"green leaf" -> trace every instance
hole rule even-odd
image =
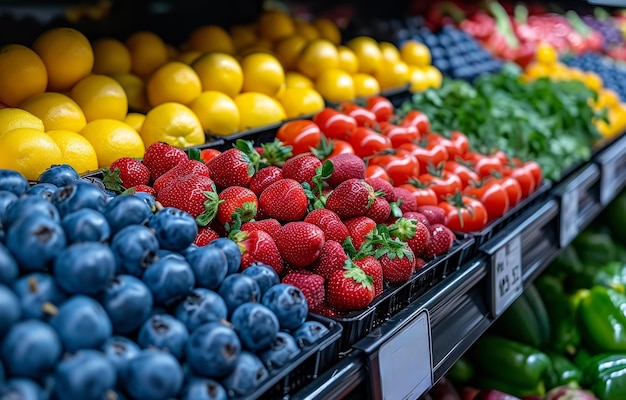
[[[201,150],[197,148],[193,147],[184,150],[190,160],[203,161],[201,157]]]

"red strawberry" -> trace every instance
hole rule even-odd
[[[452,246],[454,242],[454,233],[448,228],[442,224],[433,224],[431,227],[431,238],[430,243],[423,254],[423,257],[430,259],[438,255],[444,254],[449,251]]]
[[[274,166],[268,166],[257,171],[251,179],[249,184],[249,188],[258,196],[269,186],[273,183],[283,178],[282,170],[278,167]]]
[[[146,166],[141,161],[128,157],[124,157],[116,160],[111,164],[109,168],[103,170],[103,182],[106,188],[113,191],[120,192],[124,191],[126,189],[139,185],[147,185],[150,180],[150,172]]]
[[[258,206],[257,196],[250,189],[238,186],[230,186],[219,193],[218,199],[217,220],[223,225],[234,222],[232,215],[237,212],[241,222],[246,222],[254,218],[256,214]]]
[[[364,216],[367,212],[368,208],[373,204],[375,195],[371,187],[362,180],[356,179],[349,179],[338,185],[328,196],[326,200],[326,208],[336,212],[342,219],[360,216]]]
[[[383,196],[389,203],[397,201],[397,196],[394,191],[394,186],[386,180],[379,178],[366,178],[365,182],[371,186],[375,192],[381,191],[383,192]]]
[[[222,153],[213,159],[207,164],[211,177],[217,185],[224,188],[231,186],[240,186],[247,187],[251,179],[255,172],[255,167],[252,163],[250,157],[245,153],[237,148],[232,148]]]
[[[152,181],[154,181],[163,174],[174,167],[180,162],[188,159],[188,158],[184,151],[176,147],[163,142],[155,142],[146,149],[143,160],[144,165],[149,169]]]
[[[417,207],[417,211],[425,216],[429,221],[431,225],[436,224],[444,224],[446,219],[444,210],[437,206],[429,206],[425,205]]]
[[[431,234],[429,229],[424,223],[418,222],[416,228],[415,237],[405,240],[416,257],[422,255],[427,248],[430,244],[431,238]]]
[[[384,287],[383,268],[381,263],[377,259],[372,256],[367,256],[361,259],[355,259],[354,263],[364,271],[367,275],[371,276],[373,280],[374,296],[377,296],[382,293]]]
[[[358,251],[366,240],[365,236],[372,232],[376,227],[376,222],[371,219],[367,217],[356,217],[344,221],[345,224],[349,231],[352,242],[356,250]]]
[[[338,270],[333,273],[327,281],[327,285],[326,300],[328,305],[341,311],[359,310],[368,306],[372,301],[374,297],[373,279],[361,269],[357,267],[346,269]]]
[[[153,182],[153,188],[158,192],[164,187],[170,185],[181,177],[190,174],[195,174],[203,176],[210,177],[208,167],[200,161],[187,159],[182,161],[174,167],[162,175]]]
[[[313,264],[318,258],[325,241],[323,230],[314,225],[306,222],[298,221],[300,222],[290,222],[286,224],[274,234],[276,245],[284,261],[285,261],[296,267],[304,268]]]
[[[343,316],[341,312],[329,306],[324,302],[315,312],[316,313],[323,316],[330,318],[340,318]]]
[[[324,232],[325,238],[328,241],[332,240],[342,244],[349,235],[350,234],[346,226],[337,214],[330,210],[321,208],[314,210],[307,214],[303,221],[317,225]]]
[[[424,259],[417,257],[416,260],[416,265],[415,270],[418,271],[422,269],[427,263]]]
[[[261,230],[251,232],[241,231],[237,232],[233,237],[242,250],[242,257],[240,265],[242,270],[247,268],[256,262],[260,262],[272,267],[279,275],[284,270],[284,264],[275,242],[269,234]]]
[[[201,150],[200,155],[201,160],[206,164],[214,158],[221,154],[221,151],[218,150],[213,148],[207,148],[209,149],[205,149]]]
[[[430,231],[427,226],[416,219],[402,217],[393,224],[388,227],[388,230],[392,238],[398,238],[402,241],[406,242],[415,256],[421,255],[428,246],[430,242]]]
[[[322,248],[317,262],[313,268],[313,271],[317,274],[323,276],[327,280],[334,271],[345,268],[348,257],[341,244],[332,240],[327,240]]]
[[[268,186],[261,194],[259,198],[259,205],[264,214],[272,218],[278,219],[280,221],[299,221],[305,216],[308,206],[308,199],[303,187],[296,181],[292,179],[282,179]]]
[[[300,183],[307,182],[312,188],[314,184],[312,179],[316,174],[316,170],[322,166],[321,161],[315,156],[308,154],[302,154],[289,159],[284,164],[282,168],[282,173],[284,178],[293,179]]]
[[[377,223],[384,223],[389,217],[391,213],[391,207],[388,201],[381,197],[375,197],[374,201],[371,206],[367,211],[365,215],[373,220]]]
[[[157,201],[165,207],[172,207],[180,209],[187,212],[195,218],[207,212],[206,201],[211,198],[216,199],[217,195],[214,191],[214,184],[212,180],[206,176],[190,175],[182,177],[171,185],[165,187],[157,194]],[[210,215],[204,214],[204,221],[199,225],[204,226],[208,224],[214,215]]]
[[[306,298],[310,313],[311,312],[316,312],[321,309],[325,299],[325,279],[321,276],[306,270],[296,270],[285,275],[281,282],[285,284],[290,284],[300,289]]]
[[[198,232],[194,240],[194,244],[198,246],[203,246],[220,237],[219,234],[209,227],[199,227]]]
[[[156,199],[157,195],[157,192],[151,186],[145,185],[136,185],[126,190],[125,193],[129,194],[133,194],[139,192],[143,192],[147,193],[151,195]]]
[[[414,196],[406,189],[399,187],[394,188],[394,192],[397,197],[396,201],[403,213],[404,212],[412,212],[417,210],[417,203]]]
[[[329,159],[333,165],[333,172],[326,181],[330,186],[335,187],[344,181],[352,178],[359,179],[365,179],[365,163],[361,158],[353,154],[339,154]]]
[[[267,219],[251,221],[246,222],[241,226],[241,230],[250,232],[260,230],[264,231],[269,234],[273,237],[274,235],[282,226],[278,220],[271,218],[267,218]]]
[[[408,281],[415,271],[415,257],[412,251],[407,246],[398,251],[389,251],[383,255],[378,259],[382,266],[384,279],[388,282],[393,283],[399,283]]]
[[[402,217],[416,220],[420,222],[430,229],[431,224],[428,218],[423,214],[419,212],[407,212],[403,213]]]

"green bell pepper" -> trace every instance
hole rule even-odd
[[[626,352],[619,354],[601,354],[592,358],[585,369],[583,384],[591,390],[600,400],[621,400],[626,399]]]
[[[549,379],[547,387],[549,389],[559,386],[574,384],[576,386],[579,384],[582,378],[582,371],[567,358],[560,354],[551,352],[546,353],[550,358],[552,362],[552,367],[550,370]]]
[[[623,294],[626,294],[626,265],[622,262],[616,261],[612,261],[600,267],[597,271],[594,277],[594,284],[611,288]]]
[[[588,290],[580,291],[577,311],[579,327],[585,345],[591,352],[596,354],[604,352],[626,352],[626,296],[612,289],[600,286],[595,286]]]
[[[456,383],[459,384],[467,384],[474,378],[475,372],[474,366],[472,364],[466,357],[461,357],[451,368],[447,373],[446,376]]]

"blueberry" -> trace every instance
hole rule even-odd
[[[195,284],[195,280],[192,269],[186,261],[175,258],[165,258],[154,263],[147,269],[142,278],[145,284],[149,287],[153,294],[155,303],[164,305],[177,300],[187,295],[193,288]]]
[[[66,238],[60,223],[48,217],[38,214],[33,214],[16,222],[8,231],[6,241],[7,247],[23,271],[41,271],[52,265],[55,258],[66,247]]]
[[[228,266],[227,257],[224,251],[220,248],[216,246],[211,246],[207,245],[198,248],[190,252],[186,255],[186,259],[190,265],[194,273],[196,280],[196,286],[213,290],[218,288],[228,273]]]
[[[207,246],[214,246],[219,248],[225,253],[227,260],[228,270],[228,274],[232,274],[238,271],[240,267],[241,257],[241,252],[238,246],[235,242],[230,239],[226,238],[217,238],[209,243]]]
[[[8,191],[13,193],[18,196],[20,196],[25,193],[29,188],[29,183],[24,176],[17,172],[13,170],[4,169],[0,169],[0,190],[4,191]]]
[[[118,275],[107,285],[101,298],[101,302],[111,321],[114,332],[124,334],[132,332],[139,328],[149,317],[153,306],[153,297],[148,287],[139,279],[130,275]]]
[[[72,184],[80,179],[79,175],[75,169],[69,165],[63,164],[52,166],[45,170],[38,178],[38,182],[43,183],[49,183],[54,185],[58,187],[61,187]]]
[[[167,351],[179,360],[183,358],[185,350],[185,346],[189,336],[188,330],[181,321],[167,314],[159,314],[152,316],[144,323],[139,332],[137,340],[139,345],[143,348],[148,348],[152,347]]]
[[[274,339],[280,328],[278,320],[272,311],[264,305],[257,303],[245,303],[236,308],[231,318],[232,326],[238,334],[242,343],[247,350],[255,351],[263,350],[269,347]]]
[[[104,343],[102,350],[105,355],[112,364],[117,372],[118,380],[122,379],[126,374],[129,360],[137,356],[141,350],[137,344],[128,338],[120,336],[113,336]]]
[[[278,284],[270,288],[265,294],[262,299],[262,303],[275,313],[282,329],[296,329],[305,321],[308,313],[308,307],[306,299],[300,289],[294,286],[286,284]]]
[[[313,344],[317,342],[326,335],[329,331],[329,329],[321,323],[317,321],[306,321],[293,332],[293,336],[300,347],[308,346]]]
[[[54,392],[59,400],[72,400],[76,399],[87,400],[99,400],[104,399],[115,386],[117,379],[116,371],[113,365],[103,353],[95,350],[80,350],[74,354],[63,359],[57,367],[55,374]]]
[[[123,380],[123,386],[130,397],[137,399],[167,400],[178,395],[182,387],[184,377],[182,369],[178,361],[169,353],[156,350],[150,349],[143,351],[129,361],[126,375]]]
[[[190,253],[198,249],[200,247],[194,243],[192,243],[186,248],[178,252],[185,257]]]
[[[46,315],[47,308],[51,305],[55,306],[61,303],[66,297],[51,275],[46,273],[32,273],[19,278],[14,284],[13,289],[19,298],[22,312],[23,318],[28,319],[32,318],[39,319],[43,319]]]
[[[183,390],[182,400],[227,400],[228,398],[226,391],[218,382],[207,378],[194,378],[187,384]]]
[[[26,194],[29,196],[37,196],[41,197],[45,200],[49,201],[54,193],[58,188],[58,187],[50,183],[40,183],[30,187]]]
[[[44,400],[46,397],[41,387],[36,383],[29,379],[15,378],[7,381],[4,385],[0,385],[0,399],[5,400]]]
[[[2,310],[0,313],[0,339],[7,332],[9,331],[12,326],[20,320],[22,314],[19,299],[11,289],[4,285],[0,284],[0,310]]]
[[[233,313],[236,308],[240,305],[249,302],[259,302],[261,298],[260,288],[259,287],[255,280],[248,276],[240,273],[236,273],[226,277],[219,289],[219,293],[224,299],[228,308],[229,315]]]
[[[177,252],[169,250],[162,249],[158,249],[157,256],[159,260],[161,260],[167,258],[175,258],[179,260],[185,261],[185,257],[181,254]]]
[[[114,236],[111,243],[111,247],[115,254],[122,273],[140,277],[146,268],[152,264],[156,258],[159,247],[157,239],[149,228],[139,225],[132,225],[123,229]]]
[[[255,280],[259,286],[261,294],[261,296],[272,286],[280,283],[280,279],[278,275],[274,269],[262,263],[255,263],[242,271],[242,274],[249,276]]]
[[[2,225],[5,218],[6,211],[10,204],[14,203],[18,200],[18,196],[11,192],[4,190],[0,190],[0,225]]]
[[[61,343],[59,337],[53,328],[44,322],[37,320],[27,320],[15,324],[7,334],[2,343],[2,359],[9,376],[18,377],[25,377],[34,379],[38,379],[44,376],[54,368],[62,352]]]
[[[192,332],[204,323],[224,320],[227,318],[228,310],[225,302],[217,293],[207,289],[201,288],[196,288],[176,307],[176,317],[185,324],[188,330]]]
[[[50,319],[50,324],[55,328],[66,352],[74,352],[81,349],[93,349],[100,348],[105,341],[112,335],[112,327],[110,319],[101,305],[91,298],[81,295],[77,295],[66,300],[58,309],[58,313]]]
[[[200,376],[212,378],[218,378],[223,377],[229,374],[234,370],[241,351],[241,343],[236,333],[231,327],[219,322],[210,322],[200,326],[191,334],[186,347],[186,360],[192,372]]]
[[[115,197],[106,204],[103,213],[107,220],[111,229],[112,234],[115,234],[124,228],[131,225],[145,225],[153,215],[151,209],[144,201],[137,197],[132,195],[120,195]]]
[[[27,196],[21,198],[7,206],[2,223],[5,230],[9,231],[16,222],[33,214],[37,214],[42,216],[46,216],[56,221],[60,221],[60,216],[58,211],[52,203],[38,196]]]
[[[98,242],[103,243],[108,241],[111,235],[111,231],[108,222],[102,213],[92,209],[85,208],[71,213],[62,218],[61,223],[69,243],[92,242]]]
[[[156,213],[150,221],[149,225],[155,232],[161,248],[176,251],[182,250],[189,246],[194,240],[198,232],[198,226],[194,218],[187,212],[171,207],[166,207]]]
[[[221,381],[230,397],[246,396],[250,394],[263,383],[263,381],[270,375],[260,359],[255,355],[244,350],[240,355],[232,373]]]
[[[153,213],[156,209],[156,202],[155,198],[151,194],[144,192],[134,192],[133,196],[138,198],[145,202]]]
[[[270,371],[278,369],[283,367],[302,352],[293,336],[288,333],[280,331],[276,336],[271,344],[270,348],[260,353],[259,356],[263,362]]]
[[[51,202],[55,205],[62,216],[83,208],[90,208],[99,211],[103,211],[106,204],[107,195],[101,190],[93,184],[81,181],[76,182],[58,189],[51,198]]]
[[[115,276],[116,262],[115,256],[108,245],[97,243],[80,243],[67,246],[56,258],[54,264],[54,275],[59,285],[66,292],[72,294],[77,294],[94,295],[102,291],[113,278]]]
[[[0,284],[4,284],[8,285],[13,283],[17,278],[19,273],[18,266],[15,260],[8,250],[4,245],[0,243]]]

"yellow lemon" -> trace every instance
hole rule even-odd
[[[425,69],[420,67],[410,67],[411,74],[410,81],[410,88],[409,86],[411,92],[419,92],[426,91],[430,86],[430,80],[426,73]]]
[[[254,25],[235,25],[230,29],[230,33],[235,47],[238,51],[239,50],[246,47],[251,45],[256,42],[257,38]]]
[[[64,130],[47,131],[46,133],[55,141],[61,151],[64,164],[68,164],[74,168],[79,174],[97,170],[99,165],[97,155],[91,143],[83,136],[75,132]]]
[[[285,80],[285,75],[284,70],[277,58],[269,54],[261,53],[253,53],[244,57],[241,62],[243,74],[243,81],[242,92],[256,92],[263,93],[269,96],[275,96],[279,91]]]
[[[262,93],[250,92],[239,94],[235,99],[235,103],[239,111],[240,117],[240,130],[243,131],[280,122],[286,118],[285,111],[282,106],[277,100]]]
[[[66,27],[59,27],[50,29],[41,34],[33,43],[32,48],[41,58],[46,67],[48,78],[48,90],[65,90],[70,88],[77,82],[91,72],[94,64],[94,54],[90,43],[86,37],[80,32],[74,29]]]
[[[330,69],[321,74],[316,81],[315,86],[316,90],[326,99],[333,102],[340,102],[353,100],[355,96],[355,88],[353,79],[351,75],[344,71],[339,69]]]
[[[140,131],[142,137],[146,147],[156,142],[162,141],[177,147],[182,148],[204,144],[205,140],[205,134],[201,122],[193,111],[185,105],[179,103],[169,102],[155,107],[148,112]]]
[[[535,57],[538,63],[546,65],[551,65],[555,64],[558,60],[558,54],[555,48],[547,43],[543,42],[538,45],[536,52]]]
[[[377,42],[370,37],[360,36],[350,40],[347,44],[354,52],[358,60],[359,68],[359,72],[372,74],[376,73],[383,63],[383,56]]]
[[[295,32],[295,25],[293,19],[287,14],[280,11],[273,10],[262,13],[257,22],[257,31],[260,37],[269,41],[272,42],[294,34]]]
[[[314,84],[312,80],[300,73],[292,71],[288,71],[285,76],[285,88],[296,87],[313,88]]]
[[[21,128],[30,128],[42,131],[45,131],[44,125],[42,120],[29,112],[19,108],[2,108],[0,111],[0,136],[11,130]]]
[[[189,49],[203,52],[222,52],[230,54],[235,54],[235,47],[232,39],[229,33],[221,27],[216,25],[203,25],[193,30],[190,35],[188,41]]]
[[[145,89],[145,82],[139,77],[131,73],[115,73],[110,76],[117,81],[123,88],[126,94],[129,109],[142,112],[146,112],[150,108]]]
[[[296,68],[298,59],[302,51],[307,44],[307,39],[299,35],[294,35],[282,39],[276,42],[276,44],[273,49],[274,52],[282,64],[285,70],[293,70]]]
[[[431,65],[425,67],[425,74],[429,82],[429,87],[437,89],[441,87],[443,80],[443,76],[439,69]]]
[[[380,42],[379,45],[383,58],[383,60],[389,62],[393,62],[400,61],[401,59],[400,51],[398,49],[395,45],[389,42]]]
[[[139,132],[141,128],[146,117],[145,114],[133,112],[127,114],[124,120],[124,122],[130,126],[138,132]]]
[[[177,102],[183,104],[187,104],[202,92],[202,87],[200,79],[198,75],[192,67],[184,63],[177,61],[170,61],[157,69],[147,80],[146,89],[147,98],[149,102],[153,107],[167,102]]]
[[[316,27],[312,24],[300,18],[294,18],[295,28],[295,34],[299,35],[303,37],[307,40],[312,40],[320,38],[320,34]]]
[[[27,98],[37,94],[42,93],[46,90],[48,79],[46,67],[39,55],[32,50],[24,46],[15,44],[12,44],[0,47],[0,102],[12,107],[17,107],[21,102]]]
[[[126,94],[122,86],[115,79],[104,75],[94,74],[86,77],[79,81],[72,89],[69,96],[78,104],[83,111],[88,122],[98,119],[108,118],[122,120],[124,119],[128,111],[128,102]]]
[[[351,74],[357,73],[359,68],[358,60],[355,53],[351,49],[346,46],[338,46],[338,63],[337,67]]]
[[[234,133],[238,130],[240,121],[239,111],[233,99],[225,94],[217,91],[205,91],[190,103],[189,106],[196,115],[200,121],[204,130],[207,134],[224,135],[228,135]]]
[[[382,90],[393,88],[401,87],[409,83],[411,79],[411,73],[408,65],[401,61],[391,63],[389,62],[384,62],[374,76],[378,81]]]
[[[145,147],[141,137],[132,127],[121,121],[110,119],[100,119],[88,123],[79,133],[89,141],[93,147],[97,155],[99,167],[104,168],[109,166],[117,159],[123,157],[142,158],[145,152]]]
[[[158,68],[169,60],[169,56],[167,46],[161,38],[153,32],[147,31],[139,31],[128,36],[125,43],[131,55],[131,72],[136,75],[142,78],[147,77]]]
[[[93,72],[97,74],[127,73],[130,72],[131,66],[131,55],[126,45],[117,39],[109,38],[103,38],[95,41],[92,44],[94,55],[94,59]]]
[[[300,72],[313,79],[317,78],[324,71],[337,68],[339,64],[339,56],[337,48],[333,43],[325,39],[317,39],[312,41],[303,49],[298,61],[297,65]]]
[[[62,129],[78,132],[86,125],[86,119],[84,113],[78,104],[68,96],[60,93],[52,92],[45,92],[29,98],[20,104],[20,108],[24,109],[42,120],[46,131]]]
[[[584,75],[583,82],[590,90],[597,92],[603,87],[603,82],[601,77],[597,74],[593,72],[588,72]]]
[[[320,35],[320,37],[328,40],[332,42],[333,44],[338,45],[341,43],[341,34],[339,29],[335,23],[328,19],[323,18],[319,18],[315,20],[314,19],[313,24],[317,29]]]
[[[238,61],[231,55],[224,53],[206,53],[194,61],[191,65],[198,75],[201,81],[202,91],[216,90],[226,94],[234,98],[242,89],[244,78],[242,68]]]
[[[355,73],[353,77],[355,92],[355,97],[368,97],[380,94],[380,85],[377,79],[372,76],[368,74],[360,73]]]
[[[176,60],[184,63],[190,65],[201,56],[202,56],[203,53],[199,51],[191,50],[186,50],[188,51],[181,52],[176,58]]]
[[[326,106],[323,98],[314,88],[305,88],[293,87],[285,89],[279,99],[284,109],[287,118],[291,119],[313,114],[321,110]]]
[[[63,157],[60,149],[53,139],[43,131],[31,128],[18,128],[5,133],[4,135],[0,136],[0,168],[5,169],[12,169],[18,171],[29,180],[35,181],[48,168],[53,164],[63,164]]]
[[[431,56],[429,48],[425,45],[417,41],[413,40],[408,40],[403,43],[400,50],[401,57],[404,62],[411,66],[425,67],[431,64]]]

